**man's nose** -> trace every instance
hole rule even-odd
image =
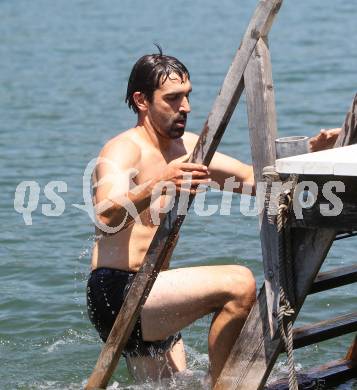
[[[182,112],[189,113],[191,110],[189,101],[187,97],[186,96],[182,99],[180,107],[180,112]]]

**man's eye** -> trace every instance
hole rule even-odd
[[[169,95],[168,98],[169,101],[173,101],[177,99],[178,97],[178,95]]]

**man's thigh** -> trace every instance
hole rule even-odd
[[[144,340],[151,341],[163,339],[187,326],[196,320],[222,307],[229,298],[230,287],[234,284],[239,289],[241,283],[244,283],[244,278],[247,274],[245,267],[234,265],[224,265],[222,266],[208,266],[184,268],[177,269],[160,272],[157,278],[141,313],[141,317],[142,331]]]

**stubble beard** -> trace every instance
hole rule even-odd
[[[169,138],[173,139],[177,139],[182,137],[185,131],[185,127],[176,128],[178,127],[174,125],[176,124],[173,124],[169,130],[165,133],[167,134]]]
[[[172,118],[166,120],[164,124],[161,120],[162,125],[161,126],[157,126],[157,128],[161,128],[160,129],[159,133],[166,138],[173,139],[177,139],[182,137],[185,131],[187,115],[182,115],[180,114],[179,116]],[[177,124],[181,121],[185,121],[184,127]]]
[[[182,137],[185,131],[187,118],[187,114],[179,114],[178,116],[172,119],[171,125],[169,130],[169,134],[170,138],[175,139]]]

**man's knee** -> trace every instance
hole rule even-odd
[[[233,266],[231,272],[232,283],[230,292],[231,296],[231,300],[241,309],[245,309],[249,312],[256,299],[256,284],[254,276],[250,269],[246,267],[242,266]]]

